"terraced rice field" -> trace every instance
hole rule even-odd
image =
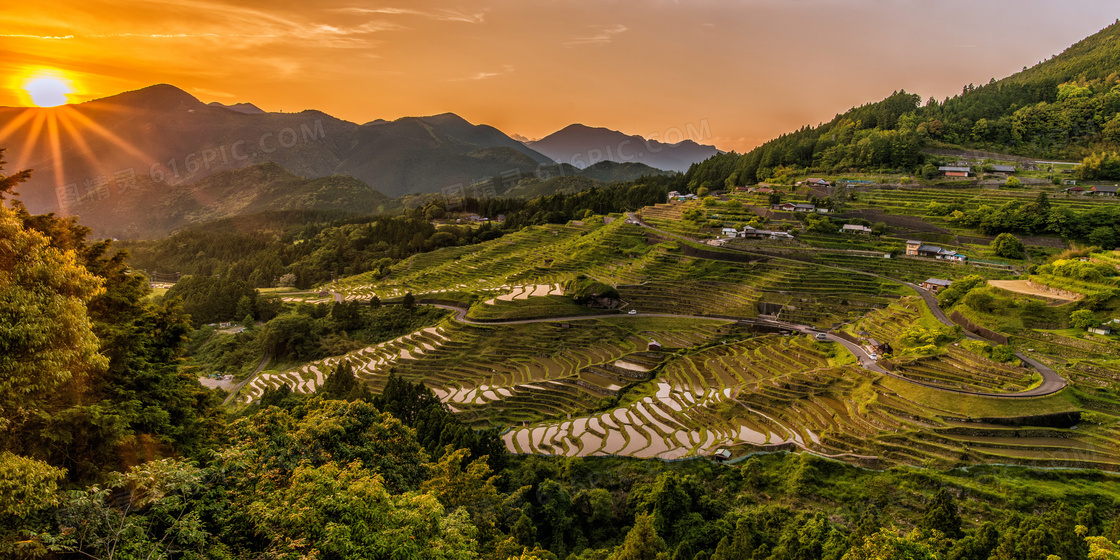
[[[1027,368],[998,363],[978,355],[951,346],[945,355],[926,357],[898,364],[893,373],[915,381],[949,389],[962,390],[984,393],[1012,393],[1025,391],[1037,381],[1042,381],[1033,371]]]
[[[748,451],[772,449],[808,449],[820,454],[885,466],[894,464],[957,465],[963,461],[1022,462],[1040,465],[1077,464],[1120,467],[1115,445],[1098,433],[1071,433],[1068,429],[1014,427],[964,420],[962,412],[953,406],[932,405],[928,394],[937,390],[912,391],[904,381],[905,392],[882,385],[876,375],[854,366],[831,367],[825,349],[806,338],[769,335],[709,348],[668,361],[655,381],[616,408],[514,428],[502,436],[512,452],[576,456],[611,455],[667,459],[709,454],[722,447]]]
[[[1088,407],[1107,412],[1120,402],[1115,386],[1120,374],[1116,361],[1094,360],[1094,350],[1065,345],[1086,343],[1037,336],[1028,342],[1055,354],[1080,356],[1067,368],[1082,400],[1075,405],[1066,392],[1048,397],[1011,401],[963,395],[913,383],[992,393],[1020,391],[1034,382],[1028,371],[992,363],[955,347],[936,357],[900,361],[897,379],[862,369],[839,345],[819,344],[805,336],[754,335],[726,321],[621,316],[562,322],[475,325],[449,320],[394,340],[288,371],[263,374],[243,389],[242,403],[258,398],[265,388],[286,384],[301,393],[314,391],[342,359],[350,362],[357,376],[377,392],[391,373],[426,384],[470,426],[510,428],[502,437],[512,452],[673,458],[709,454],[721,446],[742,452],[798,448],[873,465],[914,464],[948,466],[979,461],[1120,469],[1114,430],[1106,425],[1073,429],[1009,426],[980,418],[1039,414]],[[918,281],[930,276],[956,278],[946,264],[816,253],[816,264],[761,256],[749,264],[687,258],[677,243],[648,239],[646,229],[617,220],[609,224],[533,227],[474,247],[442,249],[401,262],[384,279],[362,274],[331,287],[349,299],[388,298],[409,293],[431,297],[474,298],[470,317],[504,319],[533,316],[540,310],[572,311],[561,287],[581,274],[617,286],[626,307],[640,312],[754,318],[763,307],[791,322],[844,328],[883,341],[896,341],[905,328],[928,318],[917,299],[887,280],[821,265],[833,265]],[[659,205],[644,212],[648,221],[679,222],[680,205]],[[961,273],[1000,276],[971,267]]]
[[[390,341],[341,356],[310,363],[296,370],[260,375],[243,390],[242,402],[253,402],[267,388],[286,384],[299,393],[313,392],[342,359],[350,362],[356,376],[377,391],[383,386],[390,372],[425,384],[471,423],[485,427],[507,425],[585,411],[596,406],[604,398],[615,396],[626,386],[646,378],[664,356],[646,349],[651,338],[668,347],[689,347],[716,338],[727,322],[620,318],[572,322],[567,328],[557,323],[485,326],[467,325],[450,320]]]

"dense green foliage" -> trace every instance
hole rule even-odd
[[[480,225],[436,225],[430,220],[452,216],[445,201],[435,201],[396,216],[375,216],[363,218],[329,219],[329,215],[311,214],[307,222],[291,212],[261,214],[188,228],[159,241],[125,243],[133,255],[130,263],[138,269],[163,273],[177,272],[211,280],[193,280],[189,291],[199,297],[184,299],[197,324],[244,317],[223,300],[251,294],[246,288],[289,286],[305,289],[335,278],[373,271],[379,275],[386,274],[392,265],[412,255],[450,246],[468,245],[493,239],[531,225],[566,222],[596,214],[630,211],[665,200],[672,177],[649,177],[638,183],[596,187],[574,194],[561,193],[528,200],[504,198],[464,200],[462,206],[452,209],[459,213],[478,213],[493,220],[504,215],[504,223],[487,222]],[[214,309],[224,309],[225,316],[215,315]],[[214,298],[205,295],[216,290]]]
[[[402,216],[381,216],[334,221],[315,221],[303,223],[289,220],[289,214],[267,214],[250,217],[245,220],[262,227],[236,227],[223,223],[209,224],[184,230],[160,241],[126,243],[134,255],[132,261],[135,267],[149,271],[213,277],[225,284],[243,282],[254,288],[287,285],[304,289],[339,276],[384,269],[410,255],[443,247],[472,243],[500,237],[501,233],[487,225],[479,227],[449,225],[436,227],[426,217],[422,207]]]
[[[983,204],[972,210],[953,209],[941,204],[948,213],[947,219],[962,226],[976,229],[987,235],[1006,233],[1028,235],[1055,234],[1070,240],[1085,242],[1107,249],[1113,249],[1120,240],[1120,207],[1113,205],[1095,205],[1090,209],[1079,212],[1065,206],[1052,206],[1045,193],[1039,193],[1037,199],[1031,202],[1009,201],[997,206]],[[942,211],[931,207],[932,212]]]
[[[16,240],[22,258],[2,267],[16,283],[2,286],[5,310],[33,309],[20,300],[22,291],[34,285],[44,315],[26,314],[16,324],[35,330],[38,339],[6,329],[2,363],[15,359],[16,369],[5,372],[5,395],[19,395],[19,406],[6,406],[3,448],[68,469],[71,480],[83,480],[165,449],[196,450],[212,435],[210,397],[191,376],[183,376],[178,369],[190,325],[174,301],[156,305],[146,301],[150,290],[144,277],[130,273],[126,253],[112,250],[109,242],[86,243],[89,231],[71,219],[30,215],[17,203],[14,210],[2,208],[6,239]],[[36,373],[32,380],[21,379],[21,370]],[[20,267],[32,263],[41,269],[22,271]]]
[[[878,102],[855,108],[818,127],[806,127],[770,141],[745,154],[721,154],[691,167],[682,182],[693,192],[706,188],[751,184],[809,170],[835,174],[851,170],[896,171],[921,175],[927,158],[920,152],[924,146],[953,145],[995,150],[1040,157],[1081,159],[1088,156],[1085,178],[1118,178],[1120,171],[1112,157],[1092,154],[1115,151],[1120,144],[1120,77],[1116,70],[1120,55],[1120,24],[1111,26],[1073,46],[1060,55],[1013,76],[981,86],[966,85],[959,95],[939,101],[931,98],[923,104],[918,96],[900,91]]]

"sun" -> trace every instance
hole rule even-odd
[[[46,75],[38,75],[28,78],[23,87],[34,105],[41,107],[54,107],[68,103],[68,94],[74,93],[69,81],[61,77]]]

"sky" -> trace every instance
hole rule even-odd
[[[313,108],[356,123],[449,112],[534,140],[575,122],[671,141],[682,133],[725,150],[745,151],[782,133],[826,121],[850,107],[881,99],[899,89],[938,99],[958,93],[964,85],[1004,77],[1058,53],[1120,17],[1116,0],[390,0],[379,1],[201,0],[109,2],[102,0],[35,0],[0,9],[0,106],[30,105],[24,86],[31,77],[61,77],[73,87],[70,102],[80,102],[163,82],[178,86],[206,102],[251,102],[268,111],[296,111]]]

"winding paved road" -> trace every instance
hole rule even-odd
[[[266,354],[258,366],[250,375],[230,389],[229,394],[223,402],[223,406],[230,404],[235,398],[244,385],[245,385],[254,379],[270,362],[272,358],[271,354]]]

